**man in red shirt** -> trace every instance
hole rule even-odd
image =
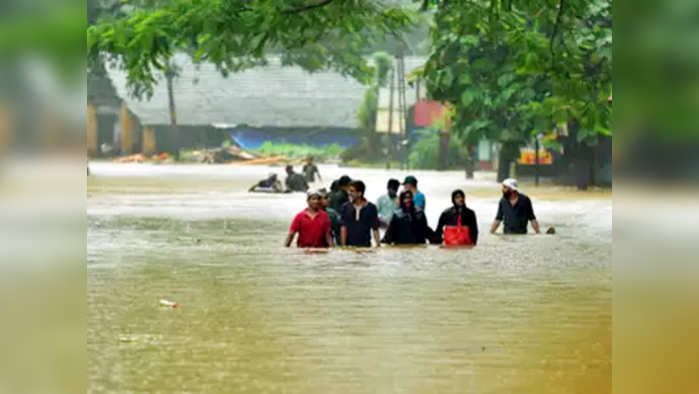
[[[285,244],[286,247],[289,247],[296,233],[298,233],[297,246],[302,248],[307,247],[333,247],[333,240],[331,234],[331,227],[329,217],[323,210],[321,206],[321,195],[316,191],[312,190],[307,192],[307,199],[308,207],[296,215],[291,224]]]

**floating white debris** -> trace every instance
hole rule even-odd
[[[159,302],[160,306],[167,307],[174,309],[178,308],[179,306],[180,305],[176,302],[170,301],[163,299],[162,298]]]

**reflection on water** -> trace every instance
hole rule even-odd
[[[559,189],[543,188],[529,193],[542,226],[556,225],[558,235],[506,237],[482,234],[479,246],[471,250],[427,247],[350,250],[335,249],[323,254],[281,247],[291,216],[305,205],[303,195],[249,195],[243,191],[257,178],[263,178],[270,168],[241,168],[230,166],[128,166],[94,163],[88,186],[88,386],[90,391],[153,391],[339,393],[352,392],[594,393],[611,392],[611,201],[607,198],[578,198]],[[485,176],[466,183],[461,173],[416,173],[427,196],[429,222],[435,223],[440,210],[447,206],[451,189],[459,186],[467,191],[467,203],[477,211],[481,231],[485,233],[496,211],[497,186]],[[379,170],[346,170],[321,166],[321,173],[328,179],[346,172],[367,182],[369,199],[376,200],[389,176],[403,178],[404,173]],[[180,302],[178,310],[158,306],[160,298]],[[537,193],[558,198],[537,199]]]

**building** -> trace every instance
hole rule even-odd
[[[148,99],[138,99],[129,95],[125,71],[108,67],[107,74],[121,105],[111,104],[107,110],[103,104],[93,101],[88,103],[88,150],[93,154],[99,154],[99,147],[105,142],[111,142],[121,154],[138,152],[151,153],[174,150],[176,146],[183,148],[217,145],[227,138],[237,138],[243,146],[255,147],[256,141],[291,142],[311,144],[337,143],[345,147],[356,143],[358,136],[356,114],[367,87],[352,79],[331,71],[309,73],[297,66],[282,66],[279,57],[269,57],[267,65],[232,74],[226,78],[211,64],[194,65],[187,55],[176,55],[173,60],[182,72],[172,83],[179,132],[176,142],[171,130],[167,88],[164,76],[159,75],[153,96]],[[105,115],[112,115],[111,124]]]

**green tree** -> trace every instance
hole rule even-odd
[[[376,131],[376,125],[378,110],[378,105],[379,89],[387,86],[390,71],[393,65],[393,58],[388,54],[384,52],[377,52],[372,56],[374,73],[372,78],[370,87],[366,90],[364,98],[357,112],[357,118],[362,135],[362,139],[358,146],[346,152],[343,158],[349,160],[356,158],[363,158],[376,161],[381,153],[381,149],[382,143]]]
[[[562,140],[568,151],[577,157],[584,157],[590,146],[596,144],[601,136],[611,135],[611,109],[606,99],[611,95],[611,0],[532,0],[450,1],[424,0],[422,5],[435,11],[435,25],[431,31],[432,52],[421,74],[430,95],[436,99],[450,102],[455,108],[453,130],[472,142],[485,137],[502,143],[499,179],[508,175],[510,162],[518,153],[518,148],[539,133],[557,129],[568,135]],[[589,173],[589,168],[579,164],[576,171]]]
[[[93,58],[105,56],[126,70],[130,90],[135,96],[151,95],[156,81],[156,71],[164,71],[173,55],[178,52],[190,53],[194,62],[209,62],[215,65],[223,75],[265,63],[266,56],[271,52],[280,54],[284,65],[296,64],[311,72],[330,68],[366,83],[372,75],[361,48],[379,37],[396,33],[411,25],[413,12],[400,5],[388,6],[377,0],[259,0],[255,1],[237,0],[175,0],[167,2],[148,2],[150,6],[143,8],[134,7],[123,16],[105,17],[88,29],[87,40],[88,54]]]

